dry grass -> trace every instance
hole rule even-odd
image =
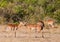
[[[0,25],[0,42],[60,42],[60,25],[59,28],[55,28],[51,29],[53,28],[49,29],[44,29],[43,32],[44,38],[42,38],[42,32],[38,33],[36,33],[33,31],[27,31],[29,30],[23,27],[19,28],[16,32],[16,38],[15,35],[15,31],[11,31],[9,28],[9,31],[6,31],[6,25]]]

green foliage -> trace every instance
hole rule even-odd
[[[8,4],[8,2],[6,1],[1,1],[0,3],[0,7],[6,7]]]
[[[56,10],[56,11],[54,15],[55,20],[56,19],[59,24],[60,22],[60,9]]]
[[[45,5],[46,1],[47,0],[38,0],[38,5],[43,5],[41,6]]]
[[[31,4],[35,4],[37,0],[23,0],[26,2],[24,3]]]
[[[2,9],[0,11],[1,16],[0,17],[3,16],[4,19],[6,19],[7,22],[8,20],[10,21],[12,20],[14,21],[17,20],[17,21],[26,21],[30,23],[36,23],[37,21],[39,21],[39,20],[44,20],[45,17],[49,17],[49,18],[52,18],[55,19],[56,21],[60,22],[60,18],[59,17],[60,17],[60,0],[2,0],[0,1],[0,8]],[[13,17],[17,19],[12,19]],[[8,14],[6,15],[6,14]],[[10,15],[8,16],[8,15]],[[7,16],[5,17],[5,16]]]
[[[49,12],[54,12],[52,10],[54,9],[54,5],[53,4],[49,4],[46,9],[48,13]]]
[[[13,9],[14,12],[17,13],[20,11],[21,7],[22,6],[16,5],[18,6],[14,6]]]

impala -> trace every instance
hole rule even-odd
[[[44,24],[44,22],[40,21],[36,24],[26,24],[26,28],[27,28],[31,30],[36,30],[37,32],[41,32],[39,31],[43,30]]]
[[[48,27],[54,28],[55,26],[55,21],[53,20],[48,20],[44,22],[46,23]]]
[[[7,24],[8,28],[10,28],[12,30],[17,30],[18,28],[18,24],[14,24],[10,23],[11,24]]]

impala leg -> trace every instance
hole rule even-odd
[[[15,27],[13,27],[13,32],[15,29]]]
[[[37,32],[40,33],[41,32],[41,28],[37,28]]]
[[[43,27],[41,27],[42,37],[43,39],[44,37]]]
[[[11,29],[12,31],[12,28]]]
[[[16,36],[16,30],[15,32],[15,38]]]
[[[18,28],[19,27],[16,27],[16,31]]]
[[[35,27],[35,32],[36,34],[37,30]]]
[[[13,30],[13,27],[11,27],[11,30]]]
[[[43,33],[44,34],[42,30],[41,31],[42,33],[42,38],[44,38],[44,36]]]
[[[30,33],[32,29],[31,28],[27,28],[29,29],[29,31]]]

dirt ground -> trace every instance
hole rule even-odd
[[[44,27],[43,34],[41,33],[43,32],[38,33],[36,32],[35,34],[35,31],[28,31],[28,29],[21,27],[23,28],[20,28],[16,31],[12,31],[9,29],[5,29],[7,28],[6,25],[0,25],[0,42],[60,42],[60,27],[56,28],[46,29]],[[44,37],[41,36],[43,35]]]

